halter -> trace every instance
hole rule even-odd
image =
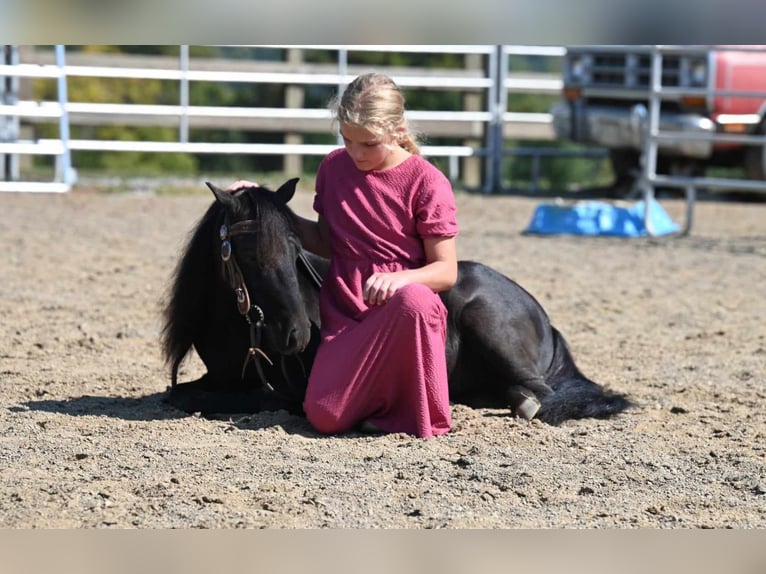
[[[279,394],[266,378],[260,358],[264,359],[273,367],[273,362],[260,347],[262,335],[262,329],[266,326],[265,315],[261,307],[251,301],[250,295],[241,270],[234,255],[230,239],[236,235],[255,234],[260,231],[256,221],[252,220],[244,220],[230,225],[222,224],[219,230],[219,236],[221,243],[221,257],[223,264],[223,276],[235,293],[238,311],[247,321],[249,328],[250,344],[242,368],[241,377],[243,381],[251,359],[262,383],[269,391]],[[317,288],[321,287],[321,276],[308,260],[303,251],[299,249],[298,258],[303,264],[310,278]],[[294,389],[286,370],[284,355],[280,355],[282,373],[289,386]],[[300,358],[296,356],[304,377],[306,376],[305,369]]]

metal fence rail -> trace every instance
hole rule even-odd
[[[36,64],[16,62],[0,64],[0,78],[48,78],[57,80],[57,101],[15,100],[0,103],[0,116],[32,123],[57,121],[59,128],[59,138],[30,140],[0,138],[0,158],[13,158],[21,154],[56,156],[55,182],[0,181],[0,191],[66,191],[77,179],[71,161],[71,152],[83,150],[282,155],[286,158],[325,154],[336,146],[302,143],[300,133],[327,133],[330,127],[328,110],[287,105],[275,108],[257,107],[189,106],[189,85],[193,82],[238,82],[252,84],[278,84],[291,87],[323,86],[339,90],[361,70],[348,64],[348,52],[353,51],[442,53],[461,54],[467,62],[474,61],[461,70],[396,68],[388,72],[401,87],[416,89],[457,90],[473,97],[471,110],[410,110],[407,118],[426,134],[463,138],[464,145],[426,145],[421,148],[424,156],[449,158],[449,177],[456,181],[471,165],[474,172],[481,171],[482,189],[486,192],[499,188],[505,140],[510,137],[533,139],[552,139],[550,114],[525,114],[506,110],[508,92],[558,94],[562,85],[555,74],[509,74],[508,58],[513,55],[535,55],[557,58],[564,54],[563,48],[483,45],[467,46],[303,46],[285,45],[267,47],[301,51],[316,49],[336,51],[337,66],[300,64],[291,67],[283,62],[277,70],[253,64],[254,69],[192,69],[192,65],[204,67],[205,59],[191,60],[188,46],[181,46],[176,68],[157,68],[144,65],[119,66],[67,63],[65,46],[55,46],[55,62]],[[179,83],[179,102],[174,105],[119,104],[100,102],[70,102],[67,93],[67,79],[73,77],[157,79]],[[178,128],[177,142],[133,141],[70,138],[69,125],[102,125],[121,122],[137,125],[174,126]],[[189,127],[239,127],[244,125],[250,128],[299,134],[283,143],[256,144],[190,142]]]

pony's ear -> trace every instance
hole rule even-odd
[[[205,183],[215,196],[216,200],[224,206],[231,207],[234,203],[234,198],[233,194],[226,191],[218,187],[210,182]]]
[[[281,203],[286,205],[292,198],[296,190],[296,185],[300,178],[293,178],[284,183],[275,193],[277,198]]]

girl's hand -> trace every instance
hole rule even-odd
[[[259,183],[246,180],[238,180],[227,187],[226,191],[231,193],[238,190],[242,188],[248,188],[259,187]]]
[[[363,291],[363,296],[366,302],[370,305],[383,305],[392,297],[397,290],[411,282],[408,278],[400,273],[388,273],[378,272],[370,276],[365,283]]]

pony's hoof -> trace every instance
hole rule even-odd
[[[518,405],[514,411],[515,415],[526,420],[532,420],[541,408],[541,404],[537,397],[526,395],[523,401]]]

